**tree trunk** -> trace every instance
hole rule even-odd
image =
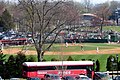
[[[43,52],[41,50],[37,50],[37,54],[38,62],[42,62],[43,58]]]
[[[103,19],[100,26],[100,31],[102,35],[103,26],[104,22],[104,19]]]
[[[40,52],[37,51],[37,57],[39,63],[40,61]]]
[[[100,31],[102,34],[102,30],[103,24],[101,24]]]

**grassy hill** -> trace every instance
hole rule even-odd
[[[105,31],[111,31],[109,30],[120,32],[120,26],[104,26],[103,29]]]

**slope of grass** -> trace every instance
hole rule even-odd
[[[80,60],[84,59],[87,60],[91,60],[89,59],[96,61],[98,59],[100,63],[100,71],[106,71],[107,58],[112,54],[100,54],[98,55],[72,55],[71,57],[75,60]],[[60,55],[45,55],[44,58],[45,59],[49,61],[53,58],[59,59],[60,57]],[[69,55],[65,56],[63,56],[64,58],[65,61],[67,59]],[[114,56],[116,56],[115,53]],[[120,60],[120,59],[119,57],[119,62]],[[118,55],[120,56],[120,54]]]
[[[109,30],[120,32],[120,26],[104,26],[103,29],[105,31],[111,31]]]
[[[61,59],[66,60],[67,60],[69,56],[70,56],[74,59],[72,60],[78,61],[83,59],[88,60],[92,60],[96,61],[98,59],[100,63],[100,71],[106,71],[107,58],[111,55],[113,54],[104,54],[90,55],[87,54],[87,55],[82,54],[84,55],[63,55],[65,56],[61,55],[45,55],[44,58],[45,60],[50,61],[52,60],[50,59],[54,59],[53,58],[61,60]],[[37,61],[37,55],[27,55],[26,54],[27,58],[31,56]],[[6,58],[5,56],[6,60],[7,62],[7,58],[8,59],[10,55],[6,54]],[[116,57],[116,54],[114,54],[112,55]],[[120,57],[120,54],[117,55]],[[120,62],[120,58],[118,58],[119,60]],[[14,54],[14,56],[15,56],[15,55]]]

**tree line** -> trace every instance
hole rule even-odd
[[[7,56],[6,55],[2,53],[2,50],[0,53],[0,74],[2,77],[3,78],[8,79],[13,77],[17,77],[20,78],[18,77],[22,78],[22,63],[27,61],[30,62],[34,62],[35,61],[33,57],[32,56],[28,57],[27,57],[23,54],[20,52],[17,53],[17,55],[11,55],[7,58],[9,59],[6,59]]]

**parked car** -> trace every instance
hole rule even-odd
[[[10,78],[10,80],[20,80],[20,78]]]
[[[45,74],[44,76],[44,80],[61,80],[60,76],[55,74]]]
[[[77,80],[92,80],[92,79],[85,75],[79,75],[74,78]]]
[[[0,75],[0,80],[3,80],[1,76]]]
[[[40,78],[36,77],[29,77],[31,78],[27,78],[27,80],[42,80]]]
[[[109,80],[110,78],[106,73],[100,72],[95,72],[95,80]]]
[[[120,76],[116,76],[114,80],[120,80]]]
[[[65,76],[61,78],[63,79],[61,80],[77,80],[72,76]]]

